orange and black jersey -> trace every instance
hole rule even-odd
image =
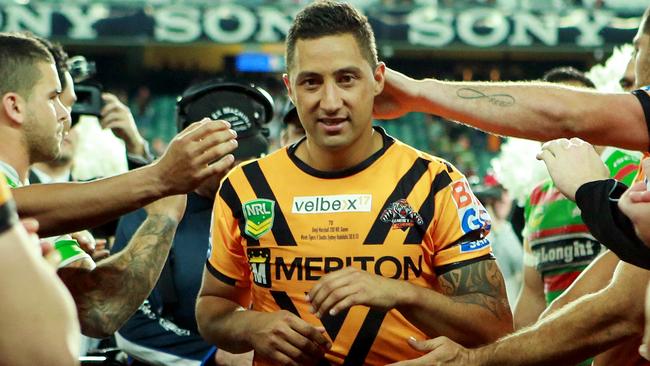
[[[323,364],[342,365],[379,365],[419,356],[405,341],[409,336],[426,337],[397,311],[382,312],[358,305],[334,317],[328,316],[318,319],[308,311],[305,295],[324,274],[351,265],[378,275],[402,280],[433,289],[436,275],[475,261],[491,258],[491,249],[486,236],[491,222],[485,210],[471,192],[465,179],[450,163],[418,151],[388,136],[378,128],[384,139],[383,148],[356,167],[336,173],[316,171],[298,159],[294,153],[298,144],[235,168],[223,182],[215,201],[212,230],[212,247],[206,268],[217,278],[230,285],[251,289],[254,310],[271,312],[282,309],[290,311],[311,323],[325,328],[334,345]]]

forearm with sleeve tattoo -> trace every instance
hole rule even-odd
[[[128,246],[122,251],[98,263],[97,267],[91,271],[74,268],[63,268],[57,272],[72,294],[76,304],[83,334],[94,337],[105,337],[115,332],[137,309],[148,296],[158,279],[171,246],[178,222],[167,215],[156,214],[148,216],[132,238]]]
[[[444,335],[464,345],[475,345],[484,344],[495,340],[511,332],[513,328],[511,312],[508,303],[503,277],[495,261],[488,259],[466,265],[443,274],[438,277],[439,293],[413,285],[405,288],[404,295],[404,300],[399,302],[397,308],[406,318],[431,337],[439,335]]]

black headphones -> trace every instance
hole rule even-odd
[[[251,83],[246,84],[219,80],[212,80],[193,85],[186,89],[178,99],[176,104],[177,128],[179,132],[187,126],[186,123],[196,121],[187,121],[187,106],[204,96],[215,91],[229,91],[243,94],[253,99],[263,107],[264,116],[263,120],[257,121],[259,125],[268,123],[273,117],[274,104],[272,96],[264,89]]]

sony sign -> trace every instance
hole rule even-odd
[[[537,45],[556,46],[562,43],[588,47],[601,46],[605,41],[602,30],[607,28],[614,17],[613,13],[602,10],[590,12],[579,8],[560,14],[551,11],[540,14],[525,10],[504,11],[497,8],[471,7],[459,11],[450,9],[416,8],[407,16],[402,24],[384,23],[380,13],[368,13],[375,26],[389,28],[407,25],[407,31],[400,37],[407,37],[409,43],[429,47],[441,47],[456,43],[476,47],[511,46],[515,47]],[[179,43],[210,41],[226,44],[241,43],[278,43],[283,41],[289,28],[295,11],[271,6],[251,8],[231,3],[218,5],[174,4],[148,7],[141,15],[152,21],[142,23],[138,38],[132,38],[133,42],[152,41]],[[16,31],[27,30],[44,37],[62,37],[74,40],[89,40],[106,38],[127,37],[115,30],[115,35],[111,34],[110,22],[120,18],[111,16],[111,6],[104,4],[79,5],[45,4],[35,4],[29,6],[16,4],[0,6],[0,29],[4,31]],[[561,38],[560,30],[568,28],[577,30]],[[102,33],[98,34],[95,26],[98,21],[103,21]],[[383,38],[379,42],[403,41],[403,39]],[[398,32],[379,32],[392,35]]]

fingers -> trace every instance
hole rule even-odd
[[[39,226],[39,224],[37,220],[33,218],[24,218],[20,220],[22,224],[26,231],[30,234],[36,234],[38,230]]]
[[[650,191],[635,191],[629,193],[629,197],[631,202],[634,203],[646,203],[650,202]]]
[[[197,143],[195,147],[198,158],[197,163],[202,165],[211,163],[227,154],[232,152],[237,148],[238,144],[237,140],[234,137],[230,130],[224,130],[215,133]]]
[[[306,298],[312,305],[311,311],[319,318],[325,314],[334,315],[338,312],[345,309],[345,305],[352,303],[349,297],[354,295],[357,291],[356,287],[349,285],[354,281],[351,277],[357,270],[352,267],[348,267],[341,270],[330,273],[325,276],[311,289]],[[336,309],[332,308],[336,305]]]
[[[555,159],[555,157],[551,151],[547,150],[542,150],[537,153],[536,158],[537,160],[541,160],[545,162],[544,163],[548,165],[550,163]]]
[[[358,289],[354,284],[350,284],[346,279],[341,279],[329,283],[314,294],[314,297],[311,301],[313,313],[319,318],[326,314],[334,316],[339,312],[356,304],[354,297],[357,293]]]
[[[214,162],[209,165],[204,169],[199,172],[198,176],[200,180],[204,180],[210,177],[215,176],[220,176],[221,178],[231,169],[234,164],[235,160],[234,156],[231,154],[227,154],[220,159]]]
[[[44,260],[47,262],[50,267],[56,270],[61,262],[61,255],[58,251],[53,248],[52,244],[44,240],[40,242],[41,248],[43,255]]]
[[[290,322],[290,327],[299,334],[315,344],[320,351],[318,352],[323,352],[329,350],[332,345],[330,341],[325,337],[323,328],[317,328],[301,319],[297,318]]]
[[[221,120],[212,120],[205,118],[199,122],[197,128],[191,130],[184,135],[192,141],[200,141],[200,140],[208,137],[209,135],[220,131],[229,130],[231,126],[228,122]],[[187,128],[192,127],[195,123],[194,123]],[[236,137],[236,134],[232,135]],[[184,132],[188,130],[186,129]]]
[[[421,352],[428,352],[434,350],[449,340],[447,337],[438,337],[433,339],[427,340],[418,340],[413,337],[408,337],[408,344],[414,349]]]

